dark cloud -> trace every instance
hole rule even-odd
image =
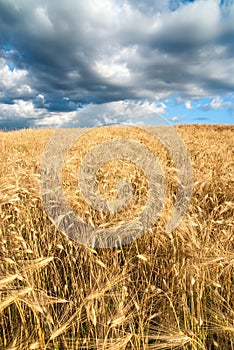
[[[234,92],[234,65],[233,61],[234,45],[234,7],[233,2],[211,0],[183,1],[173,0],[147,1],[122,0],[84,1],[54,1],[38,0],[31,2],[24,0],[0,0],[0,38],[2,65],[0,60],[0,75],[3,71],[4,82],[0,87],[0,104],[14,104],[16,100],[33,101],[34,107],[49,112],[72,112],[84,104],[136,99],[162,99],[176,93],[183,98],[195,99]]]
[[[35,120],[34,118],[30,118],[14,117],[14,118],[0,119],[0,130],[3,131],[17,130],[19,129],[30,128],[35,126]]]
[[[196,117],[198,118],[193,118],[194,121],[203,121],[207,122],[209,119],[206,117]]]

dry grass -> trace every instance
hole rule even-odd
[[[136,128],[129,134],[126,128],[121,128],[122,136],[138,139],[158,156],[167,177],[168,185],[167,202],[162,218],[152,230],[136,241],[124,247],[108,249],[95,249],[84,247],[70,240],[56,230],[43,209],[39,194],[39,176],[40,158],[47,141],[52,134],[53,130],[25,130],[0,134],[0,289],[0,349],[154,349],[215,349],[234,350],[234,169],[234,147],[233,142],[234,126],[179,126],[178,130],[190,153],[194,172],[194,192],[190,207],[180,226],[170,236],[165,233],[165,223],[176,194],[176,173],[169,156],[157,142],[153,142]],[[114,135],[113,127],[95,134],[90,131],[69,152],[63,172],[64,187],[68,200],[75,211],[86,221],[100,227],[119,224],[132,219],[144,205],[147,193],[147,182],[142,172],[129,162],[114,161],[100,169],[98,176],[99,190],[104,197],[111,201],[116,195],[115,180],[127,174],[135,186],[134,199],[126,211],[115,216],[102,216],[88,207],[76,189],[76,175],[80,160],[92,146]]]

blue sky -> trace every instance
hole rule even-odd
[[[170,0],[104,0],[100,1],[94,0],[79,1],[73,0],[50,1],[46,0],[0,0],[0,129],[13,129],[33,127],[55,127],[76,122],[76,126],[93,126],[107,123],[156,124],[159,114],[173,124],[192,123],[205,123],[234,124],[234,0],[196,0],[192,1]],[[99,114],[86,113],[90,106],[100,105]],[[137,106],[143,106],[148,112],[144,115],[136,112]],[[111,108],[105,109],[106,103],[113,103]]]

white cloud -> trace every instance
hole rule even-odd
[[[185,104],[186,109],[192,109],[193,107],[191,105],[191,101],[186,101]]]
[[[31,101],[17,100],[12,104],[3,104],[5,103],[0,104],[0,115],[1,119],[11,118],[18,117],[26,118],[31,117],[35,117],[42,115],[42,111],[38,110],[35,109],[33,104]]]
[[[202,104],[197,105],[197,108],[204,110],[221,110],[226,108],[230,108],[233,109],[234,107],[234,102],[230,101],[225,101],[219,96],[217,96],[213,98],[210,103]]]
[[[20,98],[18,99],[26,98],[30,98],[34,95],[34,91],[30,84],[30,78],[27,70],[23,69],[16,69],[18,68],[11,69],[6,59],[0,57],[0,79],[1,83],[0,90],[0,99],[3,100]]]
[[[91,127],[104,125],[108,124],[137,125],[158,124],[156,123],[167,124],[164,114],[166,110],[166,105],[163,103],[152,103],[148,101],[140,101],[136,102],[132,101],[119,101],[99,105],[95,105],[91,104],[77,111],[76,114],[71,115],[72,118],[67,122],[66,127],[85,127],[83,126]],[[89,118],[91,114],[93,117]]]
[[[10,124],[12,129],[17,125],[20,127],[24,127],[24,125],[28,127],[58,127],[65,123],[67,123],[75,117],[76,112],[53,112],[47,113],[46,109],[40,108],[36,108],[31,101],[17,100],[12,104],[0,104],[0,129],[2,128],[5,122],[6,128]],[[14,121],[16,122],[14,125]]]
[[[120,64],[112,62],[113,63],[103,62],[98,61],[94,63],[97,70],[98,74],[105,78],[109,78],[111,81],[116,82],[121,80],[122,79],[128,79],[130,75],[130,73],[127,67],[127,65],[125,61],[123,64]]]
[[[57,113],[53,112],[50,112],[48,116],[44,116],[44,115],[39,119],[37,119],[35,120],[33,125],[37,127],[59,127],[63,125],[64,124],[70,123],[71,120],[75,117],[76,113],[76,112],[72,111],[74,112],[61,112]]]
[[[218,1],[214,0],[199,0],[192,3],[189,3],[185,6],[179,7],[177,11],[172,12],[164,14],[161,18],[162,22],[162,28],[161,26],[162,35],[168,35],[167,39],[171,41],[174,40],[178,41],[183,40],[191,40],[194,42],[205,42],[214,38],[219,30],[220,20],[220,14],[219,5]]]
[[[181,115],[179,116],[172,116],[170,119],[171,121],[176,123],[181,121],[185,119],[186,119],[186,117]]]
[[[181,117],[179,116],[173,116],[172,118],[171,116],[171,121],[175,122],[179,121]]]
[[[218,96],[216,97],[211,101],[210,106],[211,109],[219,109],[223,108],[224,103],[223,102],[222,98]]]
[[[26,82],[28,79],[28,72],[25,70],[19,70],[17,69],[11,70],[7,62],[4,58],[0,58],[0,72],[1,88],[4,89],[10,89],[14,88],[18,89],[20,85],[27,85]]]

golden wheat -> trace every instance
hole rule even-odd
[[[63,170],[63,184],[67,200],[75,212],[85,221],[99,227],[117,226],[130,221],[141,212],[147,197],[147,181],[142,171],[129,161],[116,160],[104,165],[97,175],[99,193],[109,201],[116,198],[116,182],[124,176],[129,178],[135,189],[133,199],[124,212],[103,215],[88,206],[77,187],[77,170],[82,160],[89,150],[99,143],[120,134],[124,138],[136,139],[147,147],[159,159],[168,180],[167,201],[161,218],[150,231],[137,240],[123,247],[107,249],[84,247],[70,240],[56,229],[43,209],[40,197],[40,160],[47,141],[54,130],[26,130],[0,133],[0,290],[0,349],[110,349],[208,349],[234,350],[234,149],[234,126],[195,126],[178,126],[177,129],[190,153],[194,174],[194,191],[190,206],[180,226],[169,236],[164,229],[177,193],[177,175],[174,163],[165,149],[138,128],[112,128],[89,130],[68,152]]]

